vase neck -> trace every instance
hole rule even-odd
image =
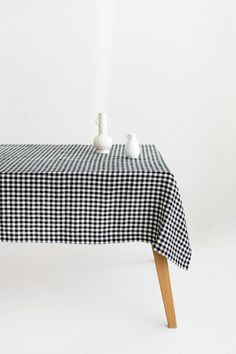
[[[101,118],[100,117],[98,126],[99,128],[99,134],[106,134],[107,132],[107,122],[106,118]]]

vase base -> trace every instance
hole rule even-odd
[[[109,152],[109,150],[98,150],[97,148],[96,152],[99,153],[104,154],[108,154]]]

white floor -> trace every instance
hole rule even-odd
[[[170,265],[171,276],[178,324],[178,329],[172,330],[167,328],[163,306],[150,246],[140,243],[98,246],[90,246],[26,244],[0,244],[0,354],[114,354],[165,353],[172,354],[213,353],[232,354],[236,353],[236,326],[235,322],[236,312],[236,257],[235,252],[236,240],[232,230],[222,230],[198,232],[192,235],[193,256],[191,268],[187,273],[174,265]]]

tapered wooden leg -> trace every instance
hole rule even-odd
[[[165,309],[166,316],[169,328],[176,328],[177,326],[175,314],[174,304],[172,294],[170,279],[169,273],[168,264],[166,257],[163,256],[157,252],[153,250],[153,253],[157,272],[159,280],[163,301]]]

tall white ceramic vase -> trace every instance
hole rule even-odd
[[[141,151],[140,146],[137,139],[136,134],[128,134],[127,137],[127,142],[125,148],[125,153],[126,157],[133,158],[138,158],[140,154]]]
[[[99,134],[94,140],[94,146],[97,150],[97,152],[102,153],[109,153],[110,150],[113,142],[111,138],[108,134],[107,132],[107,128],[108,122],[107,115],[104,111],[104,113],[98,113],[98,118],[97,116],[96,122],[98,125]]]

